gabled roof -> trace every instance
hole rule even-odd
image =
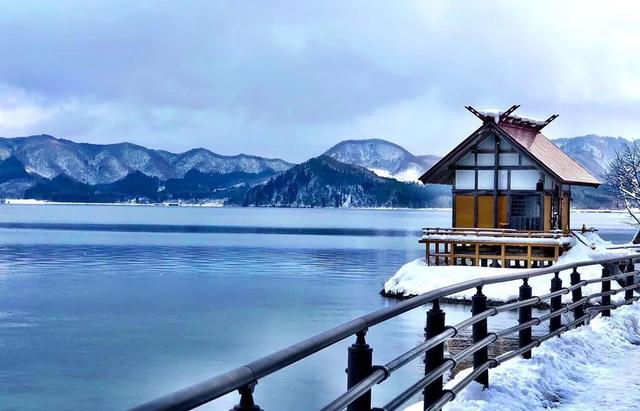
[[[457,146],[430,169],[421,176],[419,180],[426,184],[454,184],[455,172],[451,166],[491,131],[504,138],[508,141],[518,150],[527,155],[544,170],[548,172],[563,184],[597,187],[602,183],[593,176],[579,164],[560,149],[540,132],[541,127],[534,126],[511,119],[509,113],[506,118],[496,116],[497,124],[493,118],[483,118],[484,124]]]

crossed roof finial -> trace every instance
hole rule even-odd
[[[502,123],[532,129],[539,131],[541,130],[559,116],[556,113],[545,120],[540,120],[512,114],[521,106],[519,105],[513,105],[505,111],[497,110],[477,110],[471,106],[465,106],[466,109],[484,122],[492,121],[498,124]]]

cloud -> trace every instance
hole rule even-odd
[[[419,1],[385,3],[357,2],[231,2],[115,1],[5,2],[0,20],[0,135],[45,133],[92,142],[128,141],[177,151],[200,145],[224,153],[248,152],[302,161],[344,138],[387,138],[420,153],[443,153],[477,126],[463,107],[466,103],[479,107],[505,107],[518,102],[523,112],[540,117],[559,112],[562,116],[547,130],[553,138],[590,132],[637,137],[640,124],[635,118],[640,106],[640,55],[632,52],[640,46],[639,6],[634,3],[603,4],[599,2]]]

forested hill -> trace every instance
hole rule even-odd
[[[260,185],[256,186],[249,190],[243,202],[244,206],[310,207],[441,207],[450,205],[450,189],[446,187],[426,187],[413,183],[404,183],[393,179],[380,177],[363,167],[346,164],[324,155],[296,166]]]

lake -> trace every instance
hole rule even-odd
[[[385,280],[406,262],[424,254],[417,240],[421,226],[450,226],[450,210],[263,209],[84,205],[0,205],[0,409],[25,410],[123,409],[206,379],[371,311],[397,303],[378,294]],[[345,390],[347,340],[260,381],[256,388],[255,401],[266,410],[318,409]],[[424,307],[369,330],[368,341],[374,348],[374,363],[384,363],[422,342],[425,317]],[[600,228],[604,238],[627,242],[635,233],[622,213],[573,213],[574,227],[584,223]],[[423,372],[421,360],[416,360],[374,390],[374,403],[380,405],[414,382]],[[455,323],[469,314],[469,306],[446,306],[448,323]],[[227,410],[239,400],[235,392],[204,409]],[[516,313],[491,320],[490,327],[503,327],[516,321]]]

